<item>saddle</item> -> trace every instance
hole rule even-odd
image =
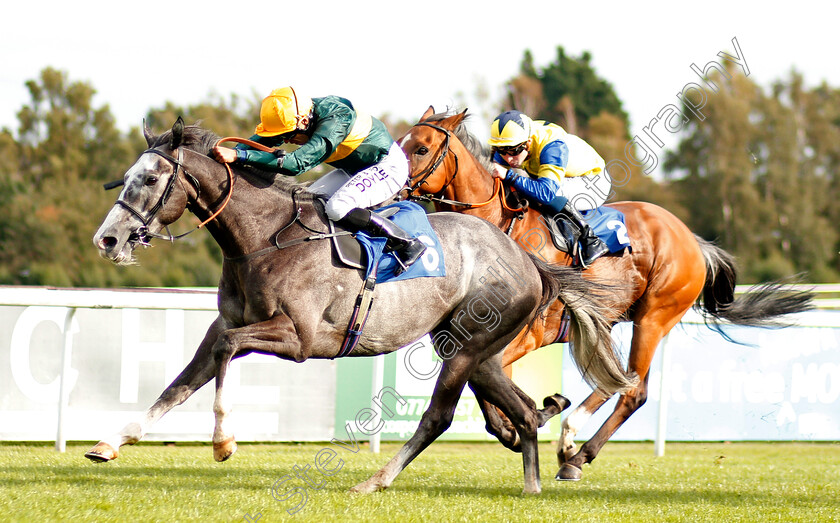
[[[349,267],[364,270],[367,268],[367,257],[365,252],[353,233],[341,227],[331,220],[328,220],[328,225],[335,256],[339,262]],[[392,216],[398,212],[398,208],[391,208],[378,213],[385,218]],[[321,204],[325,203],[325,200],[321,200]]]
[[[536,204],[534,208],[538,210],[551,236],[552,242],[557,250],[567,254],[574,260],[578,258],[579,242],[583,232],[577,224],[561,215],[555,219],[555,211],[543,205]],[[522,210],[526,210],[531,206],[531,202],[526,198],[522,197],[506,183],[505,186],[505,197],[511,205],[520,207]],[[514,224],[511,223],[511,230]]]
[[[364,251],[352,232],[341,227],[331,220],[327,219],[328,227],[334,254],[337,261],[349,267],[364,270],[367,266],[367,258]],[[326,202],[334,193],[350,179],[350,175],[341,169],[336,169],[326,174],[311,184],[306,190],[316,195],[317,199],[320,203],[318,212],[323,213]],[[386,217],[393,215],[398,210],[394,209],[390,214],[384,215]]]

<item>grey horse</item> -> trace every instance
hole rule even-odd
[[[147,149],[124,175],[124,188],[93,239],[102,256],[118,264],[132,263],[134,247],[156,237],[173,238],[159,233],[189,209],[208,229],[225,256],[218,292],[219,313],[191,361],[141,419],[100,442],[85,455],[96,462],[116,459],[120,446],[137,442],[159,418],[215,377],[213,448],[216,461],[225,461],[237,450],[227,416],[231,408],[224,386],[230,360],[252,353],[268,354],[302,363],[309,358],[335,358],[339,352],[362,280],[360,272],[337,263],[328,241],[318,241],[315,232],[327,230],[327,223],[315,197],[292,179],[280,176],[271,181],[257,172],[218,163],[207,156],[219,137],[197,126],[184,126],[180,117],[172,129],[156,137],[146,128]],[[565,407],[541,410],[502,372],[501,359],[503,348],[557,298],[572,312],[575,339],[589,350],[592,367],[619,369],[599,296],[606,300],[605,287],[585,281],[575,270],[550,266],[532,258],[493,225],[474,217],[440,212],[429,217],[443,247],[446,276],[381,283],[363,335],[351,356],[370,356],[391,352],[431,332],[435,340],[447,339],[445,350],[438,343],[438,351],[444,361],[428,408],[416,432],[389,463],[353,491],[370,492],[389,487],[400,471],[449,426],[465,383],[511,418],[522,441],[525,493],[540,493],[536,428]],[[403,321],[410,310],[411,321]]]

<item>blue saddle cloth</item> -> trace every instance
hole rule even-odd
[[[396,276],[395,271],[399,266],[392,253],[383,253],[386,242],[386,238],[369,236],[362,232],[356,234],[357,239],[366,253],[367,264],[365,278],[369,277],[374,267],[378,266],[377,275],[377,283],[384,283],[390,281],[397,281],[421,277],[446,276],[443,250],[436,233],[432,228],[424,208],[414,202],[404,201],[392,204],[377,210],[376,212],[395,207],[399,208],[398,212],[389,218],[411,236],[420,240],[428,247],[423,256],[403,273]]]
[[[611,207],[600,207],[593,210],[582,211],[581,214],[594,232],[608,247],[611,253],[619,252],[625,248],[632,250],[630,240],[625,223],[625,219],[623,213]]]

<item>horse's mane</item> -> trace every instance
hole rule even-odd
[[[197,125],[184,126],[181,145],[191,150],[207,155],[214,146],[220,137],[214,133]],[[172,131],[168,130],[154,137],[151,140],[150,148],[154,148],[163,145],[168,144],[171,140]]]
[[[297,188],[303,188],[311,184],[311,182],[298,182],[295,177],[283,175],[270,171],[251,166],[238,165],[232,166],[237,173],[253,176],[265,181],[271,181],[274,188],[285,193],[291,193]],[[190,125],[184,127],[181,146],[207,156],[220,138],[217,134],[198,125]],[[171,129],[152,138],[151,148],[170,143],[171,137]],[[313,194],[300,190],[296,196],[297,201],[312,200]]]
[[[490,173],[492,169],[492,155],[488,146],[467,130],[466,122],[472,115],[468,113],[454,131],[455,135],[468,151],[481,163],[482,167]],[[425,120],[429,122],[437,122],[460,112],[452,109],[447,109],[447,111],[434,114]]]

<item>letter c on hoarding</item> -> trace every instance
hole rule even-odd
[[[72,310],[64,307],[31,306],[26,308],[17,320],[12,332],[10,344],[10,363],[12,378],[22,393],[32,401],[44,403],[56,403],[59,399],[60,376],[55,377],[50,383],[41,383],[34,378],[30,364],[30,346],[33,333],[40,323],[49,321],[55,323],[61,332],[66,335],[65,324],[67,316]],[[78,371],[71,368],[69,374],[66,378],[67,391],[72,390],[78,377]],[[80,329],[77,321],[73,319],[71,323],[70,334],[78,333]],[[60,366],[61,356],[60,350],[58,361]]]

